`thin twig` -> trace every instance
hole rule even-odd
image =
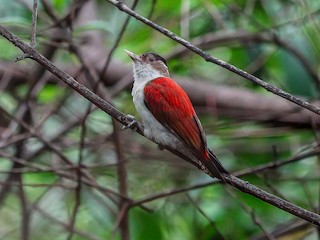
[[[219,230],[214,221],[210,219],[210,218],[191,196],[187,193],[186,195],[188,199],[199,212],[209,223],[216,232],[216,235],[219,237],[214,236],[216,240],[217,239],[224,240],[225,238]]]
[[[34,206],[34,209],[40,213],[43,217],[47,219],[51,222],[55,224],[60,225],[63,229],[67,231],[71,231],[76,234],[82,237],[84,238],[82,239],[95,240],[101,240],[100,238],[95,235],[92,234],[94,234],[93,231],[89,232],[86,232],[81,229],[70,229],[69,224],[68,224],[53,216],[49,213],[40,207],[38,206]]]
[[[246,205],[240,200],[237,197],[237,196],[232,189],[227,189],[227,190],[229,194],[239,205],[251,218],[253,222],[254,223],[255,223],[260,230],[264,233],[268,240],[275,240],[275,239],[266,229],[263,225],[261,221],[257,216],[255,213],[254,209]]]
[[[30,42],[30,46],[33,48],[35,48],[36,44],[36,35],[37,21],[38,5],[38,0],[34,0],[33,2],[32,19],[32,29]]]
[[[116,121],[114,119],[112,120],[113,126],[113,131],[114,143],[116,148],[117,160],[118,161],[117,170],[119,190],[119,193],[123,196],[128,197],[127,176],[126,164],[125,159],[123,153],[123,147],[121,143],[120,138],[119,127]],[[121,239],[124,240],[129,240],[130,238],[129,221],[128,207],[130,203],[124,199],[120,199],[118,206],[119,210],[118,218],[119,220],[119,227],[121,235]]]
[[[14,120],[18,122],[19,122],[20,125],[27,130],[33,135],[35,136],[44,144],[56,154],[66,163],[69,165],[74,166],[75,166],[58,148],[46,140],[35,131],[37,130],[35,130],[23,121],[20,121],[16,119],[16,118],[6,111],[0,106],[0,111],[7,115]],[[117,202],[116,201],[115,197],[121,197],[120,195],[110,189],[110,190],[104,192],[113,202]],[[90,181],[95,183],[96,182],[94,178],[84,169],[80,169],[83,171],[83,176],[84,176]]]
[[[312,151],[295,157],[284,161],[270,162],[272,163],[265,164],[252,168],[237,172],[233,174],[238,177],[246,176],[251,174],[263,172],[272,169],[276,169],[276,168],[302,160],[307,159],[305,158],[316,156],[320,154],[320,151]],[[218,184],[222,183],[215,179],[215,180],[190,186],[171,190],[147,197],[144,198],[136,201],[133,205],[138,205],[142,203],[146,203],[159,199],[176,194],[182,193],[214,185],[214,184]]]
[[[82,173],[81,169],[83,160],[83,158],[84,140],[86,135],[86,131],[85,120],[84,118],[81,124],[81,130],[79,147],[78,166],[76,173],[77,175],[77,185],[75,189],[74,195],[74,199],[75,199],[73,208],[70,220],[70,228],[71,230],[68,235],[67,240],[71,240],[73,236],[74,232],[73,229],[74,229],[77,216],[81,203],[82,180]]]
[[[102,69],[99,76],[99,80],[101,80],[105,74],[109,66],[114,52],[118,46],[122,38],[124,33],[126,30],[130,20],[130,16],[127,16],[123,25],[118,35],[116,40],[111,49],[109,53],[103,68]],[[132,8],[133,11],[136,8],[138,1],[139,0],[134,0],[134,1],[131,8]]]

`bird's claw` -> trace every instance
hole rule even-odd
[[[131,121],[128,124],[128,125],[122,127],[123,130],[130,128],[131,129],[134,131],[136,131],[138,129],[138,125],[139,125],[134,116],[129,114],[125,117],[127,117],[127,120]]]

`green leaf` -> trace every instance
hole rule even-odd
[[[48,84],[43,87],[43,88],[39,93],[37,97],[37,100],[41,103],[45,104],[54,102],[58,99],[64,94],[66,90],[61,88],[58,86],[50,84]]]

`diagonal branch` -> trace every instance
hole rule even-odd
[[[14,35],[0,24],[0,34],[13,44],[20,49],[31,58],[40,64],[57,77],[63,81],[79,93],[108,114],[116,120],[124,125],[128,125],[130,122],[126,115],[98,96],[88,89],[83,85],[79,83],[71,76],[57,67],[50,61],[33,48]],[[227,175],[223,175],[225,182],[237,188],[241,191],[249,194],[269,203],[274,206],[314,224],[320,226],[320,215],[302,208],[264,191],[253,185],[234,176],[225,174]],[[140,124],[138,127],[138,133],[143,134],[143,128]],[[180,154],[179,157],[185,157]]]
[[[140,15],[131,9],[127,6],[121,1],[113,0],[106,0],[116,6],[120,10],[127,13],[142,22],[158,31],[173,40],[179,43],[200,56],[207,62],[211,62],[220,66],[254,83],[259,85],[267,90],[300,106],[320,115],[320,108],[317,107],[299,98],[292,95],[287,92],[264,81],[224,61],[214,57],[175,34],[169,30],[160,26],[148,19]]]

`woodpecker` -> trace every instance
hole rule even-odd
[[[213,152],[208,149],[205,135],[200,121],[187,94],[170,76],[166,60],[162,57],[155,53],[145,53],[141,55],[137,55],[129,51],[125,50],[133,62],[133,76],[134,80],[132,92],[133,100],[136,109],[142,119],[144,127],[144,135],[151,139],[162,147],[168,147],[176,150],[186,156],[210,176],[223,179],[222,174],[228,174],[228,173]]]

